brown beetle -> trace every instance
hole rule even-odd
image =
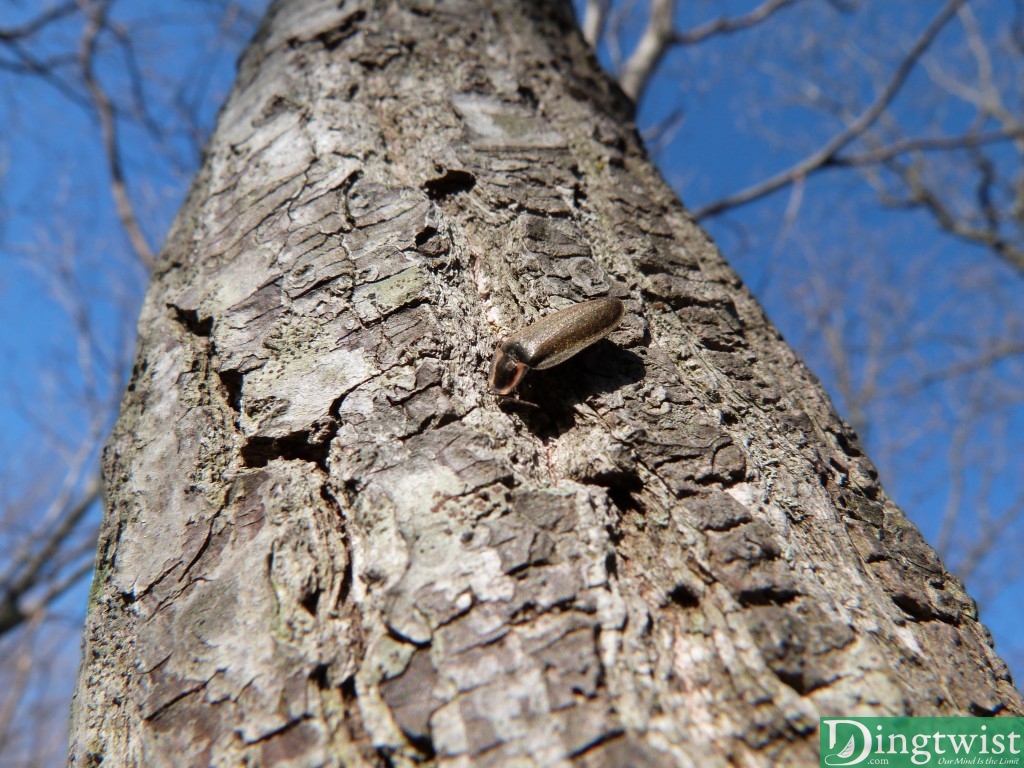
[[[609,334],[619,325],[625,313],[625,305],[618,298],[602,298],[573,305],[557,311],[524,328],[500,343],[494,356],[489,382],[490,390],[501,397],[512,394],[530,369],[542,370],[558,365]]]

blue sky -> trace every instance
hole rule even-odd
[[[0,93],[0,172],[0,356],[7,362],[0,370],[0,494],[6,503],[28,490],[44,493],[60,481],[65,445],[75,445],[86,432],[80,347],[75,343],[71,319],[51,293],[52,279],[63,252],[77,254],[70,266],[81,306],[99,339],[91,369],[99,376],[98,395],[117,397],[126,369],[104,383],[103,370],[133,345],[120,334],[133,327],[145,280],[115,219],[95,117],[42,80],[4,74]],[[984,251],[941,234],[926,214],[882,209],[862,176],[833,170],[808,180],[797,199],[789,190],[704,223],[725,255],[763,302],[771,318],[824,382],[841,413],[850,413],[823,335],[822,319],[847,318],[842,334],[862,350],[881,345],[884,366],[878,378],[882,389],[897,387],[908,371],[937,370],[956,362],[967,364],[984,345],[1014,340],[1006,335],[1024,328],[1024,279]],[[696,208],[785,167],[830,136],[838,124],[800,102],[812,77],[801,62],[820,61],[819,82],[842,83],[842,98],[870,99],[870,62],[891,55],[928,19],[933,3],[866,1],[857,17],[835,12],[827,2],[800,5],[787,22],[674,53],[665,61],[639,112],[640,128],[648,132],[675,111],[683,118],[655,159],[688,206]],[[995,516],[1024,497],[1024,410],[1019,357],[1008,360],[983,382],[966,375],[936,383],[910,398],[890,394],[867,407],[864,439],[890,493],[935,544],[947,504],[958,490],[948,464],[958,451],[972,458],[975,468],[962,475],[964,497]],[[170,13],[140,0],[125,0],[114,7],[118,20],[132,28],[142,73],[156,85],[145,104],[151,127],[124,129],[124,159],[134,198],[155,248],[180,203],[199,157],[193,133],[208,130],[233,78],[239,46],[252,26],[230,19],[226,38],[205,22],[213,8],[199,1],[178,3]],[[1023,537],[1020,522],[1007,528],[1005,546],[968,581],[1002,654],[1017,670],[1024,670],[1019,593],[1024,576],[1013,545]],[[908,99],[897,103],[895,114],[908,130],[954,129],[969,119],[969,110],[928,94],[926,73],[917,72]],[[728,11],[749,10],[754,2],[684,2],[680,26]],[[1009,0],[978,2],[980,26],[991,32],[1007,24],[1013,7]],[[100,76],[113,93],[125,84],[124,59],[115,51],[101,58]],[[84,587],[68,595],[58,609],[71,627],[84,613]],[[77,27],[57,28],[47,45],[56,47],[75,39]],[[954,539],[971,540],[973,523],[968,519],[953,528]],[[198,125],[181,120],[183,104],[198,105]],[[5,7],[4,27],[34,8]],[[865,361],[854,361],[854,381],[869,375]],[[963,404],[976,404],[976,417],[964,420]],[[969,66],[950,53],[945,66]],[[952,33],[939,41],[956,49]],[[796,308],[816,308],[817,317]]]

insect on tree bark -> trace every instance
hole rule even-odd
[[[530,369],[542,370],[559,365],[606,336],[620,324],[626,308],[620,299],[606,298],[580,303],[561,309],[522,329],[500,343],[494,357],[489,382],[491,390],[499,395],[508,395],[514,392]]]
[[[873,467],[818,385],[651,165],[632,125],[630,104],[600,70],[579,34],[568,2],[438,2],[276,1],[246,55],[199,174],[161,253],[139,324],[139,352],[118,425],[105,451],[106,508],[73,718],[73,765],[320,765],[803,766],[816,760],[819,715],[1021,714],[1021,702],[968,596],[881,488]],[[496,342],[556,308],[598,298],[620,299],[626,312],[608,339],[527,380],[545,405],[539,414],[501,410],[487,385]]]

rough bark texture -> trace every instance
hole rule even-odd
[[[1021,701],[967,593],[879,487],[875,471],[820,389],[650,164],[629,121],[629,106],[601,74],[560,1],[399,2],[298,0],[276,3],[248,53],[195,185],[171,233],[142,314],[137,362],[105,460],[107,506],[73,719],[74,765],[328,765],[755,766],[816,764],[819,715],[1021,714]],[[605,294],[623,298],[629,313],[618,332],[561,367],[529,375],[523,396],[540,407],[503,407],[485,390],[490,358],[498,338],[560,306]]]

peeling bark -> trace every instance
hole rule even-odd
[[[816,761],[819,715],[1022,714],[1021,701],[968,595],[880,487],[875,470],[820,388],[645,157],[623,97],[599,70],[577,32],[567,2],[278,1],[246,55],[203,166],[162,254],[140,319],[137,363],[104,459],[107,504],[72,726],[73,765],[442,765],[645,766],[806,765]],[[531,373],[521,390],[537,407],[502,408],[486,390],[491,355],[499,338],[559,307],[603,295],[625,300],[628,315],[615,333],[561,366]]]

